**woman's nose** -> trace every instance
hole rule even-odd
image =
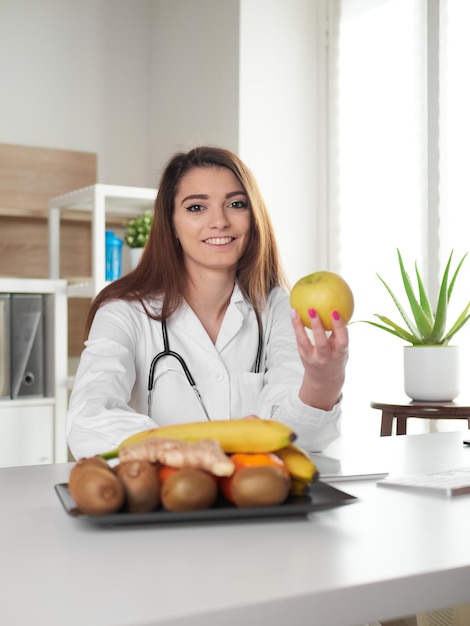
[[[228,215],[224,208],[225,207],[214,208],[214,209],[211,215],[211,227],[216,228],[226,228],[229,224],[229,220]]]

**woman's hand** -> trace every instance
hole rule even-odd
[[[305,404],[324,410],[331,410],[340,398],[345,378],[345,372],[348,355],[348,331],[337,311],[332,311],[332,332],[327,335],[320,318],[312,308],[309,313],[313,335],[313,344],[309,337],[297,311],[292,309],[292,321],[295,332],[299,352],[305,371],[303,380],[299,392],[299,397]]]

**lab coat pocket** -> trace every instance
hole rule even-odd
[[[257,373],[247,372],[239,375],[239,392],[238,394],[240,406],[237,412],[241,417],[252,414],[257,414],[259,405],[259,400],[263,385],[263,373]]]
[[[183,371],[178,370],[178,366],[174,367],[171,359],[168,363],[162,363],[154,379],[154,384],[152,396],[151,415],[160,426],[182,422],[199,421],[205,419],[192,388]]]

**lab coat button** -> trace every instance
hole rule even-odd
[[[216,380],[216,381],[221,382],[224,380],[224,375],[222,374],[218,374],[215,376]]]

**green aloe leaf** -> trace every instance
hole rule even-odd
[[[434,315],[430,301],[421,276],[416,261],[415,266],[415,272],[417,280],[419,290],[420,302],[421,307],[424,313],[433,327],[434,323]]]
[[[387,317],[377,314],[373,314],[380,320],[389,327],[391,327],[398,335],[404,339],[413,343],[419,342],[422,338],[418,334],[410,333],[405,329],[395,323]]]
[[[468,254],[468,251],[462,258],[458,265],[453,277],[449,285],[447,300],[449,302],[451,295],[453,291],[456,280],[457,277],[463,263]],[[450,257],[451,258],[453,254],[452,250]],[[449,258],[449,262],[450,264],[450,260]]]
[[[444,338],[444,343],[448,343],[453,336],[463,327],[470,318],[469,309],[470,311],[470,302],[469,302],[454,324],[447,333]]]
[[[413,342],[414,340],[413,336],[408,333],[403,329],[400,330],[404,332],[398,332],[391,328],[377,323],[369,320],[358,320],[358,322],[363,322],[375,327],[386,331],[393,335],[410,342]]]
[[[448,304],[463,263],[469,253],[468,252],[462,257],[449,283],[450,268],[453,256],[453,250],[448,259],[440,285],[437,306],[434,314],[431,303],[416,263],[415,270],[418,287],[418,297],[405,269],[402,257],[399,249],[397,249],[398,258],[401,276],[413,317],[412,320],[394,293],[382,277],[376,274],[387,290],[405,323],[409,331],[384,316],[375,314],[383,324],[366,320],[361,321],[386,331],[409,342],[413,345],[447,345],[452,337],[470,320],[470,301],[450,329],[446,332],[448,312]]]
[[[437,309],[436,310],[434,327],[430,337],[429,343],[434,344],[439,344],[443,339],[447,322],[448,289],[447,289],[450,266],[453,254],[452,250],[448,260],[441,283],[438,299]]]
[[[432,324],[423,311],[417,299],[408,275],[404,267],[403,261],[399,250],[397,250],[402,279],[408,299],[419,333],[425,341],[430,336],[433,331],[433,326]]]
[[[403,319],[411,332],[415,336],[419,336],[419,331],[415,325],[409,317],[394,293],[388,285],[381,276],[377,274],[378,277],[381,281],[389,293],[395,304]]]

